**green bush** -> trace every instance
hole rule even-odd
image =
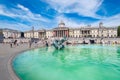
[[[120,37],[120,27],[119,25],[117,31],[118,37]]]

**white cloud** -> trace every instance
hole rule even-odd
[[[120,14],[119,14],[106,18],[102,19],[96,22],[90,24],[91,26],[98,27],[100,22],[103,22],[103,25],[106,27],[116,27],[120,25]],[[84,27],[88,25],[87,23],[80,22],[76,22],[76,20],[73,20],[62,15],[63,16],[57,16],[55,20],[57,24],[58,23],[62,20],[63,22],[64,20],[64,24],[65,23],[67,27],[74,27],[75,28],[80,27]]]
[[[27,30],[31,29],[31,26],[35,26],[36,26],[36,29],[38,29],[44,26],[46,27],[46,26],[41,23],[44,22],[49,23],[49,26],[48,27],[50,27],[55,24],[52,23],[56,23],[56,25],[61,21],[59,20],[63,20],[65,23],[67,27],[77,27],[86,26],[87,24],[86,22],[86,24],[82,22],[79,23],[72,19],[64,16],[65,15],[58,14],[54,20],[50,20],[45,18],[39,14],[32,13],[30,10],[22,5],[18,4],[17,7],[17,9],[13,8],[12,9],[8,9],[7,7],[0,5],[0,15],[8,16],[14,18],[19,18],[24,21],[26,20],[26,22],[30,22],[31,24],[32,25],[30,26],[27,25],[22,23],[18,23],[12,24],[8,22],[4,22],[0,21],[0,27],[7,27],[17,29],[23,30]],[[65,13],[63,12],[70,13],[75,12],[79,14],[79,15],[91,17],[97,18],[101,19],[100,21],[90,24],[93,25],[98,26],[99,22],[103,22],[105,26],[116,26],[120,25],[119,23],[120,21],[120,14],[107,18],[103,18],[103,19],[100,17],[102,16],[96,15],[96,11],[98,10],[101,5],[103,1],[104,0],[69,0],[71,1],[67,0],[44,0],[48,3],[55,9],[61,13]],[[58,26],[53,26],[56,27]]]
[[[16,30],[24,31],[25,30],[30,30],[32,28],[30,26],[20,23],[12,23],[1,21],[0,22],[0,28],[8,28]]]
[[[58,25],[61,21],[62,20],[66,25],[66,27],[78,27],[85,26],[85,24],[81,22],[82,23],[77,23],[76,21],[69,18],[64,17],[66,16],[60,15],[62,16],[57,16],[55,19],[55,20]]]
[[[22,5],[19,4],[16,6],[22,10],[20,12],[22,12],[21,15],[18,15],[24,19],[27,19],[27,20],[37,20],[37,21],[44,21],[45,22],[49,21],[47,18],[42,17],[40,14],[35,14],[31,12],[28,8],[25,7]],[[22,11],[24,11],[23,13]],[[22,15],[22,16],[21,16]]]
[[[2,15],[10,17],[15,19],[18,18],[22,21],[20,22],[16,22],[16,24],[10,24],[10,22],[6,21],[7,22],[3,22],[4,24],[0,26],[0,27],[4,27],[15,28],[17,29],[18,25],[19,26],[24,28],[20,28],[24,30],[24,29],[28,29],[29,28],[25,28],[29,26],[25,25],[27,24],[21,23],[25,21],[30,23],[32,25],[30,26],[29,27],[34,26],[38,27],[39,26],[44,26],[40,23],[45,22],[50,22],[50,20],[46,18],[45,18],[39,14],[32,13],[30,10],[22,5],[18,4],[16,8],[17,9],[13,8],[9,9],[6,7],[2,5],[0,5],[0,15]],[[0,24],[2,24],[2,21],[1,19]]]
[[[115,15],[110,17],[101,16],[96,14],[96,13],[100,8],[104,0],[42,0],[48,3],[50,6],[51,4],[51,7],[58,11],[58,12],[62,14],[63,13],[78,13],[80,15],[84,16],[91,17],[95,18],[100,19],[100,20],[94,23],[91,23],[91,25],[93,25],[98,26],[100,22],[103,22],[105,26],[109,26],[108,27],[112,26],[116,26],[120,25],[120,14]],[[58,15],[56,18],[57,23],[59,22],[57,21],[63,20],[66,24],[66,25],[74,27],[75,26],[86,26],[87,24],[88,23],[84,23],[80,22],[82,23],[77,23],[76,20],[73,20],[68,18],[64,16]]]
[[[39,14],[32,13],[30,10],[22,5],[18,4],[17,7],[20,9],[9,9],[4,6],[0,5],[0,15],[3,15],[8,16],[14,18],[18,18],[26,20],[31,21],[31,22],[35,20],[38,21],[44,21],[45,22],[50,21],[48,19],[43,17]]]
[[[29,9],[19,4],[18,3],[17,7],[25,11],[29,11]]]
[[[16,15],[8,11],[10,10],[6,9],[6,7],[1,5],[0,5],[0,15],[8,16],[11,17],[15,17]]]
[[[74,12],[79,14],[79,15],[91,17],[97,18],[101,18],[102,17],[96,14],[96,13],[99,9],[99,8],[101,5],[103,1],[104,0],[43,0],[45,1],[49,4],[56,10],[61,13],[65,13],[63,12],[67,13],[71,13]]]
[[[120,25],[120,14],[116,14],[116,15],[106,18],[103,19],[99,21],[92,24],[93,25],[95,26],[99,24],[99,22],[103,22],[104,26],[109,27],[116,27]]]

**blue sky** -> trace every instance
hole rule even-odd
[[[65,22],[67,27],[78,27],[90,25],[95,26],[97,27],[99,22],[103,22],[106,27],[113,27],[120,25],[120,0],[0,0],[0,28],[8,28],[15,29],[23,31],[28,30],[30,30],[33,25],[35,28],[36,29],[40,29],[44,28],[49,29],[59,26],[57,24],[62,20]]]

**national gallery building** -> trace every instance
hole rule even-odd
[[[27,38],[40,38],[38,39],[45,38],[58,38],[62,37],[75,38],[102,38],[100,37],[105,38],[116,38],[117,36],[117,27],[107,27],[103,26],[103,23],[98,23],[100,24],[96,27],[91,27],[91,26],[76,28],[71,28],[67,27],[63,21],[62,21],[57,25],[59,26],[50,30],[44,30],[46,29],[38,30],[35,31],[34,28],[32,30],[24,32],[24,37]]]

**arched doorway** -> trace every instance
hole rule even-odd
[[[21,38],[24,38],[24,32],[21,32]]]

